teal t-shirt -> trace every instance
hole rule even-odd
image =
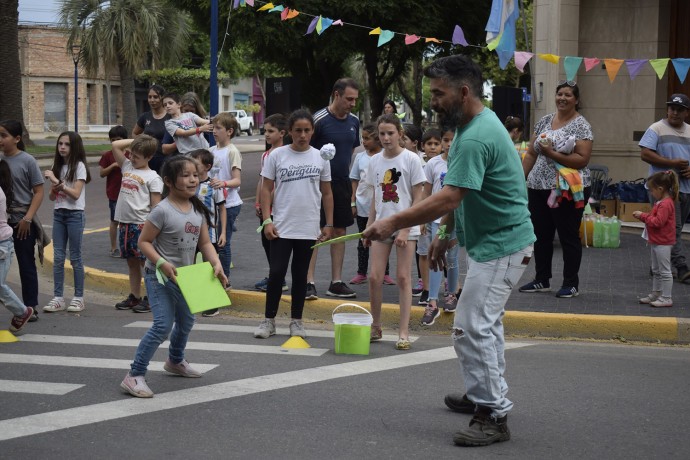
[[[477,262],[484,262],[509,255],[531,244],[536,240],[527,205],[527,193],[523,170],[519,156],[515,155],[515,148],[509,134],[493,111],[486,108],[466,125],[457,131],[449,152],[448,170],[443,184],[469,189],[461,204],[461,212],[455,212],[456,228],[464,230],[465,245],[469,256]]]

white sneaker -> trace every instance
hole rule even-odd
[[[85,306],[82,298],[75,298],[77,297],[73,298],[66,310],[69,312],[80,312],[84,310]]]
[[[673,302],[671,298],[667,297],[659,296],[658,299],[651,302],[650,303],[651,306],[659,308],[660,307],[671,307],[673,306]]]
[[[650,304],[658,299],[659,297],[658,293],[654,292],[651,293],[645,297],[639,299],[639,303],[642,304]]]
[[[289,325],[290,332],[290,336],[293,337],[297,336],[302,338],[306,338],[307,336],[303,324],[301,320],[291,320],[290,324]]]
[[[265,318],[260,324],[257,329],[254,333],[254,338],[264,338],[264,339],[268,338],[276,333],[275,320],[273,319]]]
[[[43,309],[44,312],[53,312],[64,311],[66,308],[64,298],[59,297],[55,297],[49,301],[48,305],[44,306]]]
[[[121,388],[133,396],[141,398],[150,398],[154,396],[154,394],[148,386],[144,376],[132,376],[128,373],[121,383],[120,386]]]

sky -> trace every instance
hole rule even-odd
[[[60,0],[19,0],[19,21],[24,24],[29,23],[55,23],[58,21],[57,17],[57,13],[60,4]]]

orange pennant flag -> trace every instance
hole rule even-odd
[[[300,14],[297,10],[291,9],[289,9],[289,13],[287,15],[286,19],[290,19],[294,18]]]
[[[429,38],[425,38],[425,43],[433,42],[441,44],[440,43],[442,42],[436,38],[432,38],[428,37]]]
[[[620,59],[604,59],[605,64],[607,73],[609,77],[611,84],[614,81],[619,71],[622,64],[623,64],[624,60]]]

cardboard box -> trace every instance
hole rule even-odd
[[[600,215],[607,217],[613,217],[618,212],[617,205],[617,199],[610,199],[606,200],[600,200]]]
[[[632,216],[634,211],[650,212],[652,208],[651,204],[647,203],[640,203],[618,202],[618,217],[620,221],[627,222],[640,222]]]

